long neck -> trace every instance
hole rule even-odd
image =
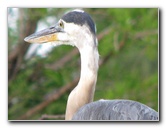
[[[65,119],[67,120],[71,120],[73,116],[77,111],[79,108],[88,103],[93,101],[93,100],[95,89],[97,77],[98,65],[98,61],[99,57],[97,47],[93,48],[92,46],[88,46],[88,45],[84,47],[80,49],[79,49],[81,57],[81,72],[80,79],[78,84],[69,95],[67,104],[66,113]]]

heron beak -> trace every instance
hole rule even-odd
[[[61,28],[57,25],[56,26],[47,28],[48,29],[45,29],[30,35],[23,40],[30,43],[43,43],[56,41],[60,40],[58,38],[58,34],[63,32],[63,29]]]

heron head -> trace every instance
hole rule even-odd
[[[73,11],[66,13],[55,25],[40,31],[33,34],[29,36],[24,39],[26,42],[33,43],[43,43],[52,42],[56,44],[64,44],[73,45],[79,47],[81,47],[83,42],[88,42],[87,40],[96,40],[95,35],[95,26],[93,21],[89,15],[90,14],[88,14],[82,10],[73,10]],[[87,41],[84,41],[85,40]]]

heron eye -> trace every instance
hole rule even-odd
[[[64,25],[62,21],[59,23],[60,28],[61,27],[64,28]]]

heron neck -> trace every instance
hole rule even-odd
[[[99,57],[97,47],[94,48],[90,46],[86,46],[80,49],[79,49],[81,57],[81,72],[80,79],[78,84],[73,90],[70,94],[68,98],[67,106],[66,111],[66,115],[65,119],[68,120],[72,119],[73,115],[77,112],[79,108],[88,103],[93,101],[93,100],[95,89],[97,78],[98,65],[98,61]]]
[[[81,71],[80,80],[77,86],[78,89],[77,90],[81,93],[82,93],[80,97],[80,98],[82,101],[83,102],[85,102],[85,104],[93,101],[94,94],[96,83],[97,78],[98,64],[98,60],[99,56],[98,53],[97,48],[93,49],[92,47],[86,47],[85,49],[81,49],[80,51],[81,59]],[[82,97],[83,99],[81,99]],[[82,100],[84,99],[84,101]]]

